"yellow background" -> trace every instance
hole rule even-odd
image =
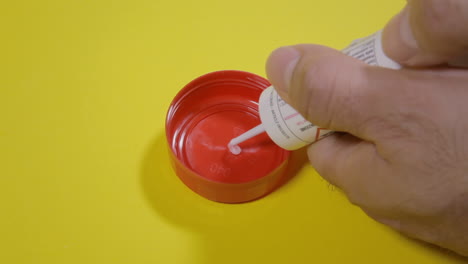
[[[351,205],[341,193],[331,188],[309,166],[282,188],[263,199],[248,204],[230,205],[215,203],[198,196],[183,185],[171,170],[165,148],[164,127],[165,114],[172,97],[189,81],[208,72],[225,69],[245,70],[264,76],[264,64],[269,52],[282,45],[311,42],[342,48],[353,39],[365,36],[383,27],[386,21],[402,7],[405,1],[292,0],[288,1],[245,0],[231,1],[160,1],[156,0],[100,1],[83,0],[32,1],[1,1],[0,10],[0,263],[271,263],[457,263],[463,261],[454,256],[405,238],[368,218],[360,209]]]

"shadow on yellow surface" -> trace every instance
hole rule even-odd
[[[326,202],[316,199],[305,200],[301,196],[286,190],[296,184],[296,179],[292,179],[280,188],[263,199],[243,204],[225,204],[209,201],[191,191],[180,181],[171,168],[164,133],[160,133],[146,152],[142,166],[141,182],[145,198],[154,212],[175,227],[185,230],[193,234],[196,242],[193,246],[197,255],[193,257],[194,262],[209,263],[260,263],[264,259],[275,259],[274,263],[283,263],[313,260],[328,260],[327,263],[342,263],[360,260],[366,262],[392,263],[397,260],[405,259],[404,255],[392,255],[389,250],[379,245],[380,240],[390,239],[397,240],[404,247],[415,248],[437,259],[446,258],[458,263],[465,263],[466,259],[427,244],[404,237],[378,224],[364,216],[362,221],[355,223],[348,222],[347,216],[355,207],[347,205],[347,210],[338,210],[326,207]],[[337,196],[342,196],[328,187],[327,191]],[[379,225],[375,230],[380,232],[372,232],[373,225]],[[282,199],[288,199],[287,203]]]
[[[170,163],[168,152],[168,148],[164,134],[162,132],[156,139],[148,150],[144,159],[141,178],[144,194],[152,207],[157,213],[163,216],[171,223],[197,232],[204,233],[202,228],[210,228],[231,229],[225,225],[233,222],[238,227],[243,224],[253,223],[261,220],[265,216],[261,209],[264,206],[256,206],[255,214],[242,215],[242,208],[262,201],[260,200],[242,204],[226,204],[213,202],[206,199],[193,192],[183,184],[169,165]],[[281,188],[286,188],[287,183],[284,183]],[[284,180],[290,181],[292,176]],[[289,172],[288,175],[294,175]],[[267,209],[269,212],[272,208]],[[290,170],[297,169],[297,167]]]

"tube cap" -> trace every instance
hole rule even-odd
[[[292,153],[275,145],[265,133],[259,135],[246,141],[239,145],[242,149],[242,153],[238,155],[232,154],[227,147],[230,140],[261,123],[258,112],[258,100],[262,91],[270,85],[266,79],[250,73],[239,71],[218,71],[201,76],[188,84],[176,95],[171,104],[166,117],[166,133],[172,165],[179,178],[191,189],[203,197],[214,201],[228,203],[238,203],[254,200],[271,192],[288,178],[288,161]]]

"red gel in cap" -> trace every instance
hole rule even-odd
[[[170,149],[172,164],[179,178],[192,190],[206,198],[215,201],[229,203],[238,203],[253,200],[263,196],[275,189],[287,177],[286,172],[290,152],[283,149],[274,144],[265,132],[240,144],[242,151],[239,155],[235,155],[230,152],[227,145],[231,139],[238,136],[253,127],[261,123],[258,114],[258,100],[262,91],[270,85],[266,79],[250,73],[238,71],[220,71],[207,74],[196,79],[184,87],[173,100],[167,114],[166,123],[166,134]]]

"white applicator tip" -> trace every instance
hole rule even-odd
[[[231,153],[235,155],[239,155],[242,151],[241,148],[237,145],[261,133],[265,131],[262,124],[261,124],[257,126],[244,133],[237,137],[232,139],[228,144],[228,148]]]
[[[241,148],[237,145],[233,145],[230,143],[229,142],[228,147],[229,151],[233,154],[236,155],[238,155],[242,152]]]

